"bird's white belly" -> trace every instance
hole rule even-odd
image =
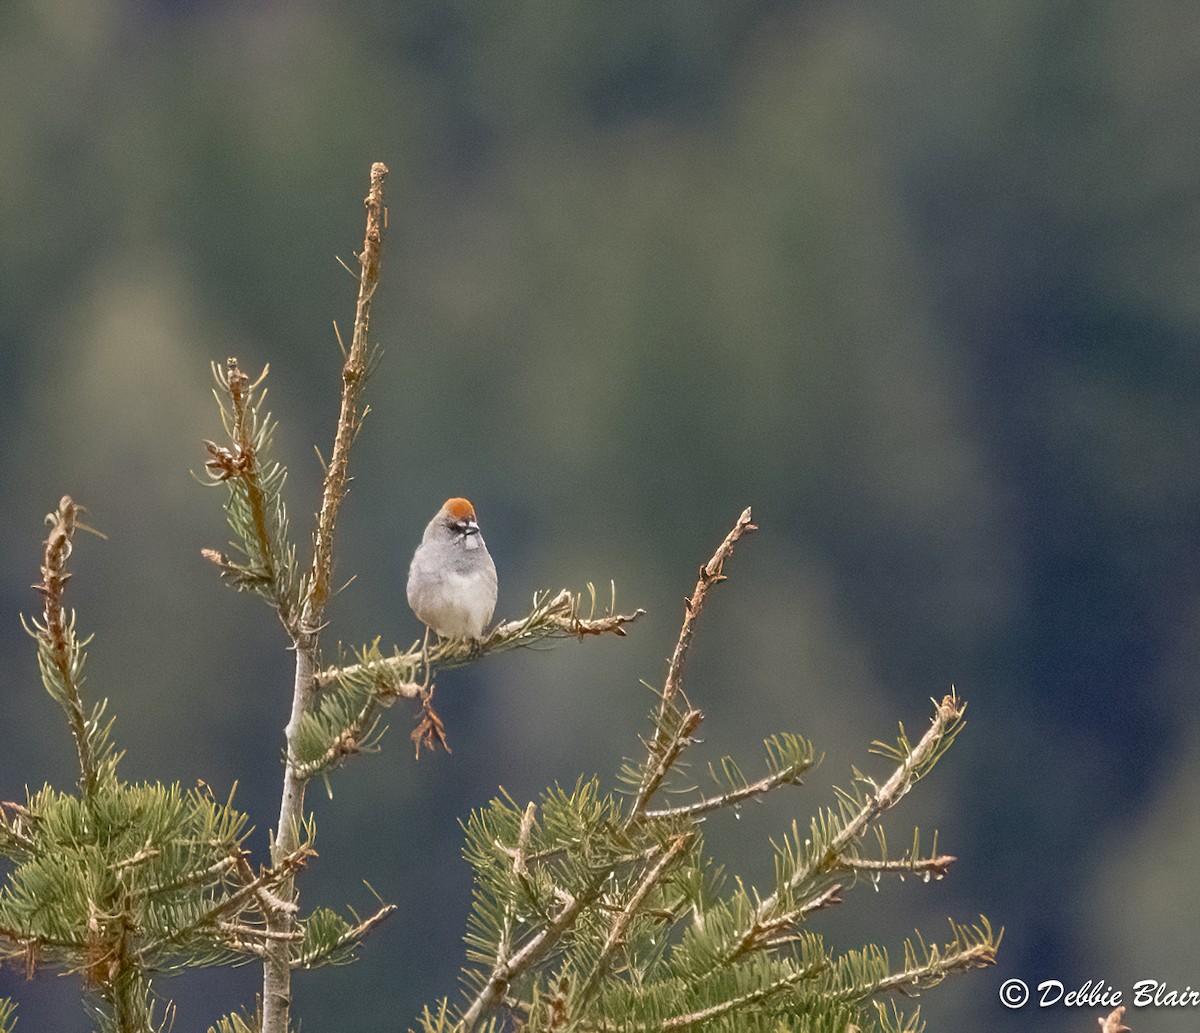
[[[448,571],[438,583],[422,593],[415,608],[418,618],[444,637],[480,638],[485,625],[490,618],[494,603],[480,584],[479,579]]]

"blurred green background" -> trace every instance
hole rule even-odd
[[[747,504],[760,525],[706,611],[689,667],[688,694],[708,712],[703,757],[733,752],[753,771],[762,737],[782,728],[811,736],[827,758],[807,786],[709,827],[710,843],[731,869],[763,884],[770,876],[768,838],[819,806],[899,719],[916,732],[952,682],[970,702],[968,732],[890,825],[900,842],[919,820],[961,861],[944,883],[861,889],[816,924],[838,946],[943,932],[947,915],[1007,926],[999,967],[956,979],[923,998],[931,1028],[1064,1031],[1096,1028],[1086,1012],[1003,1010],[995,992],[1004,978],[1195,983],[1200,742],[1195,683],[1200,631],[1200,71],[1200,7],[1192,1],[915,0],[907,4],[709,0],[675,3],[261,3],[8,0],[0,11],[0,495],[3,691],[0,799],[21,799],[25,784],[72,784],[71,749],[16,616],[33,610],[42,516],[68,491],[111,538],[79,543],[71,592],[82,629],[93,630],[89,692],[111,697],[127,777],[237,785],[261,854],[276,811],[290,659],[273,615],[220,585],[198,550],[226,541],[220,498],[189,477],[218,428],[207,364],[233,353],[253,372],[267,363],[296,534],[306,537],[336,416],[339,355],[330,324],[351,325],[355,285],[333,258],[354,259],[370,162],[387,161],[390,226],[372,329],[384,350],[341,527],[337,575],[358,578],[336,602],[326,640],[410,642],[420,631],[403,598],[408,560],[426,521],[449,494],[473,499],[501,575],[500,615],[523,613],[535,588],[617,583],[618,602],[650,611],[628,638],[500,657],[442,678],[438,700],[455,753],[413,760],[401,708],[382,752],[335,776],[333,805],[315,788],[320,854],[303,881],[304,903],[371,905],[363,878],[400,908],[352,967],[297,977],[304,1029],[404,1030],[423,1001],[455,991],[469,887],[457,822],[502,785],[519,800],[584,771],[610,780],[652,703],[638,679],[660,683],[694,572]],[[190,1032],[252,998],[261,974],[254,968],[162,981]],[[87,1030],[73,980],[3,971],[0,989],[22,998],[23,1030]],[[1195,1029],[1187,1009],[1136,1012],[1136,1033]]]

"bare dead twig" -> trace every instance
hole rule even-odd
[[[707,563],[700,568],[698,580],[691,596],[685,600],[685,613],[678,640],[669,664],[655,723],[655,735],[647,744],[648,756],[642,779],[627,820],[630,825],[643,819],[649,802],[690,740],[691,736],[703,719],[703,712],[689,706],[676,723],[672,721],[676,695],[681,695],[684,663],[693,637],[695,626],[710,587],[726,579],[722,569],[741,537],[758,529],[751,521],[751,510],[748,506],[740,515],[732,529]]]
[[[359,400],[368,365],[367,346],[371,304],[377,286],[382,242],[383,212],[383,183],[389,169],[379,161],[371,167],[369,192],[365,200],[367,215],[353,337],[343,368],[341,406],[332,455],[327,468],[315,535],[312,565],[305,585],[304,600],[295,637],[296,663],[292,711],[285,730],[287,752],[279,818],[273,848],[276,860],[297,849],[304,810],[305,779],[292,762],[294,743],[303,719],[316,697],[317,640],[328,597],[332,571],[334,531],[340,503],[347,489],[349,451],[361,424]],[[294,929],[294,915],[281,909],[266,914],[269,932],[281,936],[265,944],[262,1033],[288,1033],[290,1026],[290,984],[291,960],[286,937]],[[280,888],[283,896],[295,898],[291,879]]]
[[[703,607],[709,588],[726,579],[723,570],[724,563],[732,555],[735,545],[743,535],[758,530],[751,520],[751,510],[748,506],[739,517],[734,526],[708,562],[700,569],[697,583],[691,597],[685,600],[685,614],[679,637],[670,661],[662,695],[661,715],[670,704],[681,687],[684,663],[693,635],[695,623]]]
[[[342,371],[343,388],[341,406],[333,450],[328,466],[315,538],[314,553],[306,602],[303,630],[310,631],[319,625],[328,598],[331,575],[334,530],[340,503],[346,492],[350,448],[361,426],[359,399],[368,368],[368,337],[372,300],[377,287],[382,243],[383,210],[382,189],[388,170],[383,163],[377,162],[371,167],[369,192],[365,200],[367,219],[363,250],[360,256],[361,273],[352,340]]]

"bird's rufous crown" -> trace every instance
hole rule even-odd
[[[473,506],[466,498],[455,497],[447,500],[442,509],[455,521],[476,520],[476,515]]]

